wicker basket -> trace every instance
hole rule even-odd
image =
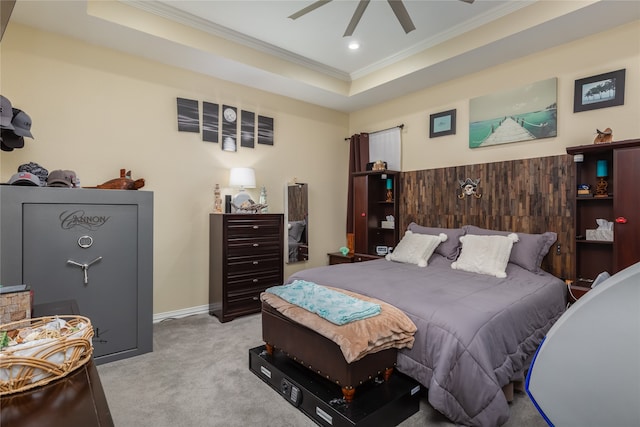
[[[93,330],[90,320],[85,316],[53,316],[28,319],[0,325],[0,332],[28,328],[35,328],[44,326],[59,319],[64,320],[69,327],[74,328],[84,325],[81,329],[67,331],[58,338],[48,340],[36,340],[31,347],[25,348],[6,347],[0,351],[0,396],[27,390],[34,387],[40,386],[67,375],[90,360],[93,352],[92,342]],[[42,345],[36,343],[43,341]]]

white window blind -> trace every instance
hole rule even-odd
[[[401,127],[395,127],[393,128],[369,134],[369,161],[374,162],[380,160],[387,162],[387,168],[390,170],[401,171]]]

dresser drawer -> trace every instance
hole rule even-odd
[[[282,252],[281,240],[266,237],[254,238],[241,238],[229,240],[227,250],[227,254],[229,258],[266,254],[272,254]]]
[[[229,294],[240,289],[250,289],[263,290],[272,286],[282,285],[281,274],[281,270],[277,270],[255,273],[238,274],[227,277],[227,294]]]
[[[229,258],[227,262],[227,275],[231,276],[234,275],[246,273],[254,273],[272,270],[273,271],[277,271],[281,266],[282,262],[282,258],[276,255],[270,254],[262,254],[260,255],[244,256]]]
[[[227,239],[230,240],[241,238],[263,237],[270,236],[277,238],[275,239],[280,239],[281,227],[279,221],[270,219],[258,221],[254,220],[249,221],[245,220],[229,220],[227,230]]]
[[[229,315],[233,315],[243,313],[257,312],[261,310],[261,306],[260,295],[263,290],[250,289],[246,289],[248,290],[229,292],[226,301],[226,310]]]

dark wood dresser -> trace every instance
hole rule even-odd
[[[209,310],[211,315],[215,315],[222,322],[227,322],[239,316],[261,312],[260,293],[270,286],[283,285],[284,243],[284,214],[210,214],[210,262],[209,285]]]

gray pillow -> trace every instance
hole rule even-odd
[[[290,237],[296,242],[300,242],[305,226],[305,221],[303,220],[301,221],[293,221],[289,222],[289,237]]]
[[[516,264],[532,272],[539,272],[542,261],[544,257],[548,252],[550,248],[557,239],[557,234],[554,232],[547,232],[540,234],[530,234],[518,232],[519,241],[514,244],[510,255],[509,262]],[[490,230],[471,225],[465,225],[463,228],[467,234],[478,235],[499,235],[506,236],[512,232],[502,231]]]
[[[445,257],[450,260],[456,260],[460,252],[461,244],[459,238],[465,234],[465,232],[462,228],[452,229],[447,228],[427,227],[419,225],[414,222],[409,224],[408,229],[414,233],[421,234],[426,234],[438,236],[440,233],[444,233],[448,237],[446,241],[441,243],[436,247],[435,252]]]

